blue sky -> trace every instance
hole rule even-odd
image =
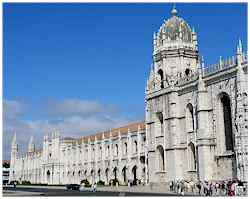
[[[37,143],[41,143],[42,136],[44,132],[54,128],[63,129],[62,135],[78,136],[135,121],[144,119],[144,96],[145,84],[152,59],[152,42],[153,32],[158,30],[165,19],[169,18],[172,5],[167,3],[127,4],[113,4],[109,3],[103,4],[21,4],[5,3],[3,7],[3,88],[4,110],[4,158],[9,158],[9,142],[15,130],[20,143],[27,144],[30,135],[34,135]],[[247,4],[221,4],[201,3],[197,4],[185,3],[177,4],[178,15],[185,19],[191,27],[194,27],[198,35],[199,53],[204,56],[205,63],[217,63],[219,56],[226,57],[235,55],[237,41],[239,37],[243,40],[243,45],[245,52],[247,47]],[[75,129],[70,128],[78,125]]]

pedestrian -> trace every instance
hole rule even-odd
[[[212,196],[213,194],[213,186],[211,181],[208,186],[208,190],[209,194],[207,195]]]
[[[14,181],[14,188],[16,188],[17,183],[18,182]]]
[[[94,188],[93,192],[96,192],[97,190],[97,183],[94,183]]]
[[[173,191],[173,181],[170,181],[170,191]]]
[[[196,186],[197,186],[197,187],[199,191],[199,195],[201,195],[201,186],[200,181],[199,181]]]

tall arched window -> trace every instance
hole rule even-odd
[[[197,165],[196,157],[196,153],[194,144],[191,142],[190,142],[188,146],[189,162],[189,169],[192,170],[196,170],[196,163]]]
[[[162,112],[158,112],[156,113],[159,120],[160,126],[160,135],[164,134],[163,133],[163,113]]]
[[[186,108],[186,130],[187,132],[191,132],[194,131],[194,112],[193,107],[191,103],[189,103]]]
[[[125,141],[124,146],[124,155],[127,155],[127,143]]]
[[[160,75],[161,84],[161,88],[164,88],[164,77],[162,69],[159,69],[158,72],[159,77]]]
[[[109,155],[109,148],[110,150],[109,144],[106,148],[106,157],[110,156]]]
[[[118,156],[118,151],[119,153],[118,148],[118,144],[116,144],[115,147],[115,155]]]
[[[102,159],[102,147],[100,145],[100,159]]]
[[[225,144],[226,150],[233,151],[234,149],[232,127],[231,109],[230,100],[229,96],[225,93],[223,93],[220,95],[221,105],[222,105],[223,117],[225,140]]]
[[[137,141],[134,141],[134,153],[137,153],[138,149]]]
[[[164,150],[162,146],[160,145],[158,146],[157,147],[157,153],[158,159],[159,169],[160,171],[164,171],[165,169],[164,154]]]

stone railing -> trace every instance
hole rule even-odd
[[[237,65],[237,60],[235,56],[233,56],[225,60],[221,60],[220,63],[216,63],[216,64],[209,65],[203,69],[203,74],[204,76],[212,74],[219,71],[224,70],[224,69],[233,67]]]

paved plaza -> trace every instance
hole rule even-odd
[[[115,187],[98,187],[97,192],[92,192],[90,188],[85,188],[85,190],[83,191],[67,191],[64,186],[17,186],[17,188],[16,189],[12,188],[7,188],[9,189],[3,191],[3,196],[7,197],[34,196],[180,196],[179,194],[167,192],[163,190],[150,190],[150,188],[146,186],[147,187],[130,187],[130,188],[125,186]],[[196,194],[187,193],[186,196],[191,196],[191,195],[195,196]]]

